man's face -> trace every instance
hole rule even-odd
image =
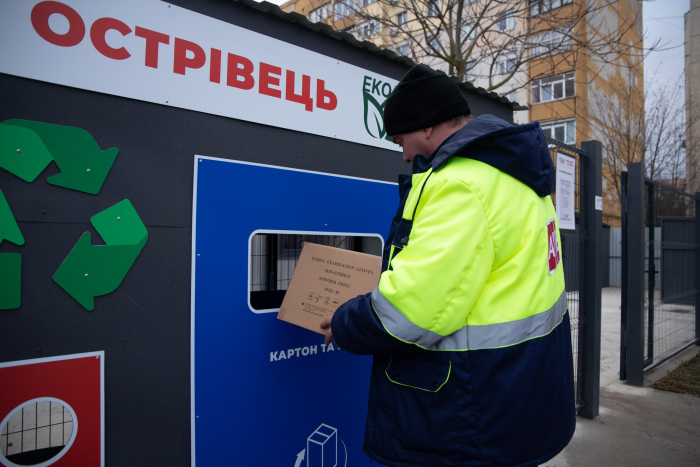
[[[403,149],[403,161],[407,163],[412,162],[416,154],[421,154],[428,156],[432,153],[426,131],[424,128],[413,132],[396,135],[392,137],[394,143],[398,144]]]

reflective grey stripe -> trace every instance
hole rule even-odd
[[[526,318],[514,321],[487,325],[467,325],[452,334],[445,336],[423,329],[410,321],[382,295],[377,286],[371,294],[373,308],[382,322],[387,331],[392,335],[406,342],[413,343],[430,350],[471,350],[503,347],[517,344],[533,338],[544,336],[549,333],[560,323],[568,307],[565,290],[554,305],[546,311]]]

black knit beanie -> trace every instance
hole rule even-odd
[[[410,132],[429,127],[448,120],[459,115],[470,114],[470,109],[468,103],[457,86],[446,74],[436,71],[425,65],[419,64],[412,67],[396,86],[386,101],[384,112],[384,124],[387,135],[391,136]]]

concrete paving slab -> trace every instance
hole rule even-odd
[[[620,288],[604,288],[602,296],[601,374],[600,415],[593,420],[578,417],[576,431],[571,442],[560,454],[544,465],[551,467],[610,466],[700,466],[700,398],[642,387],[629,386],[619,380],[620,324]],[[700,347],[693,346],[645,375],[645,386],[652,383],[699,353]]]

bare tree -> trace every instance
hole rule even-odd
[[[530,81],[548,76],[559,68],[574,69],[579,57],[594,58],[601,66],[608,63],[638,63],[642,56],[641,8],[629,8],[636,13],[628,17],[622,16],[611,21],[604,16],[619,3],[638,3],[629,0],[467,0],[342,0],[335,3],[337,9],[353,12],[361,38],[367,34],[363,27],[385,33],[392,48],[408,47],[407,55],[415,61],[439,66],[444,63],[448,73],[470,81],[476,80],[489,91],[501,89],[513,90],[525,87]],[[528,71],[528,65],[536,63],[538,72]]]
[[[628,163],[645,162],[646,177],[682,190],[689,186],[695,186],[699,175],[694,164],[686,164],[686,118],[685,99],[682,76],[673,84],[659,83],[654,74],[644,85],[644,92],[632,77],[613,82],[609,93],[597,92],[592,96],[591,126],[594,137],[602,142],[604,157],[604,176],[616,202],[621,198],[620,173],[627,170]],[[682,203],[681,198],[669,195],[664,198],[664,203],[669,205],[662,211],[676,214],[677,208],[683,210],[677,203]],[[698,145],[687,145],[692,148]]]

